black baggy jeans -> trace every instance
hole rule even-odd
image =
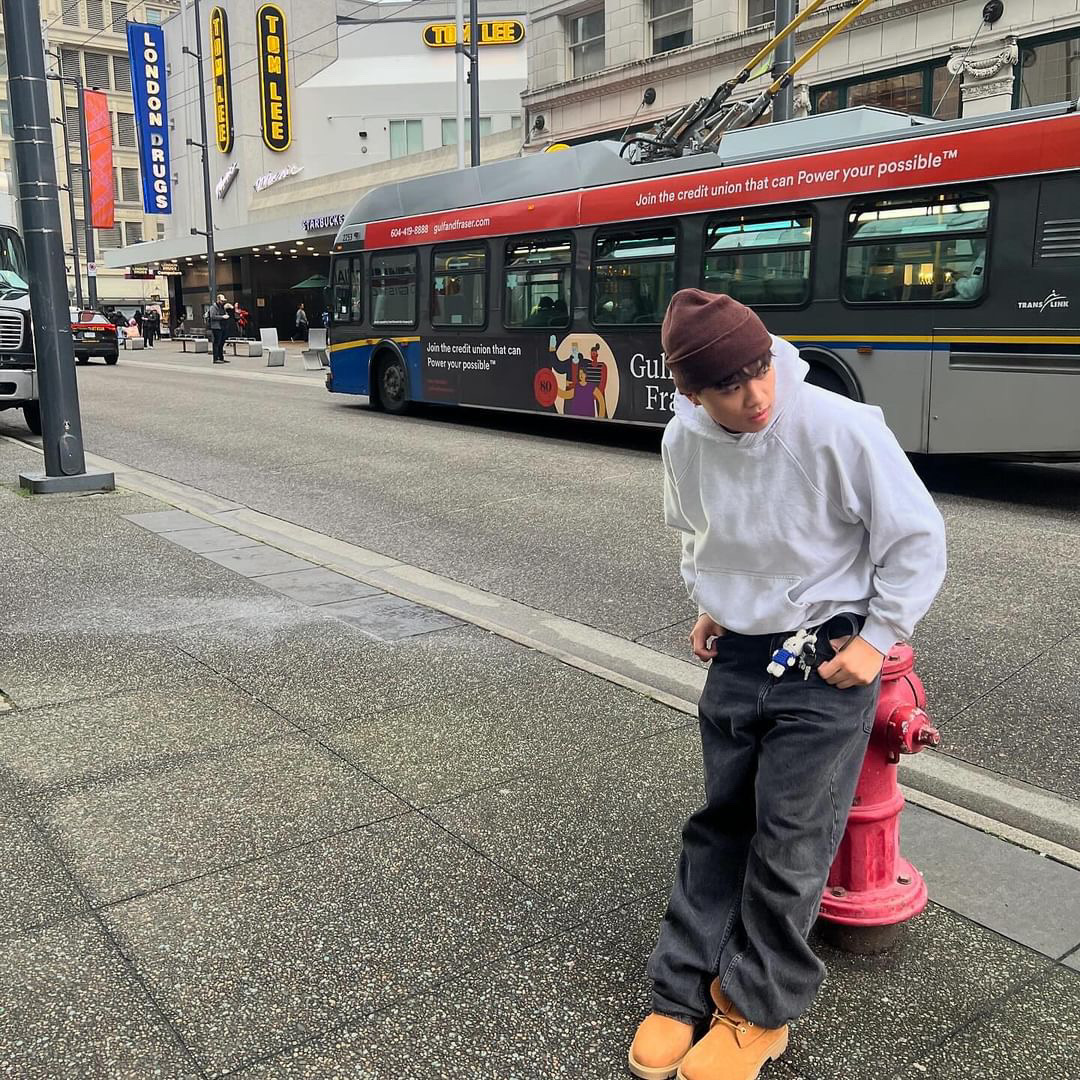
[[[778,679],[765,672],[770,656],[787,635],[746,636],[730,634],[720,637],[699,707],[707,802],[684,826],[681,858],[658,941],[647,966],[654,989],[653,1010],[694,1025],[711,1013],[707,985],[718,975],[725,993],[746,1017],[762,1027],[778,1027],[806,1011],[824,978],[824,966],[807,944],[829,869],[843,835],[874,718],[880,683],[840,690],[825,682],[815,671],[806,680],[797,666]],[[825,633],[819,633],[818,660],[825,661],[835,655]]]

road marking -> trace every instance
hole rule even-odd
[[[125,360],[124,367],[132,367],[158,370],[162,369],[193,374],[234,379],[277,382],[316,388],[325,392],[325,383],[322,375],[286,375],[278,373],[235,370],[221,371],[212,366],[200,367],[160,362]]]
[[[328,536],[180,482],[87,453],[87,464],[113,472],[118,486],[144,494],[203,519],[401,597],[419,603],[552,656],[565,663],[641,694],[695,718],[706,671],[700,664],[680,660],[623,638],[442,576],[375,551]],[[902,758],[901,779],[917,804],[1080,869],[1080,802],[1009,779],[944,754],[924,753]],[[19,438],[3,436],[4,440],[42,452],[40,448]]]

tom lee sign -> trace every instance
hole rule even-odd
[[[266,3],[259,7],[256,16],[256,40],[258,53],[263,142],[269,149],[280,152],[286,150],[291,143],[291,113],[290,108],[286,24],[283,12],[276,4]]]
[[[233,119],[230,57],[227,13],[220,7],[214,7],[210,16],[210,33],[215,132],[218,149],[223,153],[229,153],[233,146]]]

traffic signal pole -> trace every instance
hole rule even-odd
[[[34,493],[108,491],[115,487],[113,474],[86,470],[74,361],[51,120],[41,29],[39,0],[0,0],[5,28],[8,91],[13,128],[20,209],[28,264],[35,354],[42,423],[45,472],[20,473],[20,486]]]

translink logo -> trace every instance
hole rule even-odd
[[[1055,309],[1066,309],[1070,307],[1070,300],[1053,289],[1043,300],[1027,301],[1018,301],[1018,310],[1038,310],[1042,315],[1048,308]]]

